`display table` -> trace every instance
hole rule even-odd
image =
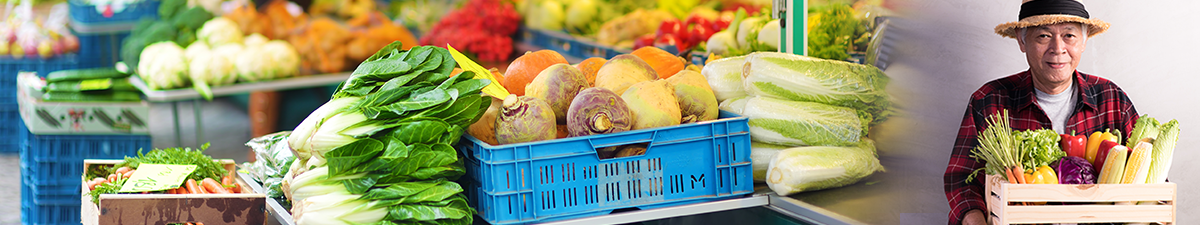
[[[344,73],[326,74],[295,77],[270,81],[236,84],[211,88],[214,97],[245,94],[252,92],[275,91],[317,87],[339,83],[347,80],[350,75],[349,71]],[[150,90],[138,76],[131,76],[129,81],[146,96],[146,100],[152,102],[168,102],[172,104],[172,116],[174,123],[176,146],[182,146],[181,129],[178,110],[181,103],[191,100],[193,105],[197,144],[203,142],[203,137],[200,107],[202,96],[192,88],[169,90]]]

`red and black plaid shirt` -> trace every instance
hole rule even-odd
[[[984,162],[978,162],[969,154],[978,144],[977,135],[988,127],[985,118],[1008,108],[1012,129],[1017,130],[1051,128],[1051,121],[1036,102],[1035,91],[1031,73],[1027,71],[989,82],[972,94],[962,121],[944,177],[944,189],[951,210],[949,214],[949,224],[955,225],[960,224],[964,214],[973,209],[986,211],[984,195],[984,175],[980,175],[970,182],[966,182],[967,176],[977,169],[984,167]],[[1075,80],[1080,97],[1073,114],[1068,118],[1065,129],[1066,133],[1087,134],[1108,128],[1119,129],[1122,134],[1128,134],[1133,127],[1138,115],[1129,97],[1114,83],[1106,79],[1075,71]]]

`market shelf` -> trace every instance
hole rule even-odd
[[[349,71],[344,73],[326,74],[295,77],[262,82],[244,83],[215,87],[211,89],[214,97],[242,94],[261,91],[274,91],[316,87],[339,83],[346,80],[350,75]],[[148,101],[155,102],[170,102],[202,99],[201,95],[192,88],[187,88],[168,90],[152,90],[147,87],[146,83],[137,76],[131,76],[129,81],[146,96]]]
[[[265,91],[277,91],[306,88],[317,87],[339,83],[345,81],[350,76],[350,72],[314,75],[287,78],[268,81],[236,84],[210,88],[214,97],[234,95]],[[172,116],[175,133],[176,145],[182,146],[182,140],[179,112],[179,105],[185,101],[192,101],[196,139],[198,143],[204,142],[200,105],[203,98],[199,93],[192,88],[185,88],[169,90],[152,90],[137,76],[130,76],[131,83],[145,95],[148,102],[168,102],[172,104]]]

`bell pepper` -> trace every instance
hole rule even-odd
[[[1042,166],[1035,169],[1027,169],[1023,175],[1026,177],[1027,183],[1025,184],[1058,184],[1058,180],[1057,176],[1051,167],[1047,166]]]
[[[1055,172],[1051,167],[1047,166],[1041,166],[1040,168],[1039,166],[1037,172],[1045,179],[1042,181],[1046,184],[1057,184],[1059,183],[1057,174]]]
[[[1075,135],[1061,134],[1061,139],[1060,146],[1065,153],[1069,156],[1075,156],[1086,159],[1087,149],[1087,136],[1083,134]]]
[[[1120,134],[1119,130],[1115,131],[1116,133],[1110,129],[1107,129],[1103,132],[1097,131],[1091,134],[1087,141],[1087,148],[1085,160],[1086,159],[1095,166],[1096,162],[1096,156],[1099,151],[1099,147],[1102,140],[1111,140],[1116,143],[1120,145]]]

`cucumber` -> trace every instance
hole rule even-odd
[[[86,92],[64,92],[50,91],[43,94],[43,100],[49,102],[122,102],[141,101],[140,93],[131,91],[108,91]]]
[[[47,75],[46,80],[48,83],[52,83],[62,81],[85,80],[111,78],[122,78],[127,77],[130,75],[118,71],[114,68],[94,68],[92,69],[63,70],[52,72]]]
[[[103,79],[77,80],[73,81],[62,81],[50,83],[44,88],[44,91],[67,92],[94,91],[102,91],[106,90],[119,91],[139,91],[127,79],[119,79],[105,78]]]

